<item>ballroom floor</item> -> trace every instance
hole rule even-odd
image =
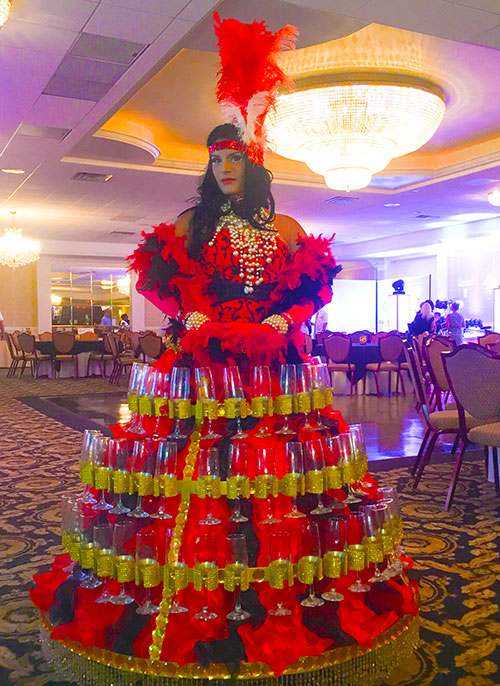
[[[412,577],[419,580],[422,600],[421,645],[413,657],[387,679],[384,686],[494,686],[500,684],[500,615],[498,605],[500,594],[500,553],[499,540],[500,500],[485,478],[482,458],[471,453],[466,459],[453,507],[446,513],[442,508],[451,469],[449,461],[435,460],[425,473],[418,491],[412,491],[406,457],[416,454],[422,430],[413,407],[414,398],[337,397],[337,405],[349,421],[363,421],[373,470],[384,485],[397,485],[402,500],[406,550],[415,560]],[[43,658],[38,645],[38,619],[28,594],[33,573],[46,570],[53,556],[60,552],[60,494],[78,491],[78,459],[81,431],[86,422],[105,423],[125,417],[124,389],[113,387],[101,379],[61,380],[5,379],[5,372],[0,372],[0,501],[2,505],[0,536],[1,563],[0,576],[0,684],[8,686],[71,686],[55,676]],[[35,398],[42,399],[39,410],[35,409]],[[449,443],[441,447],[449,451]]]

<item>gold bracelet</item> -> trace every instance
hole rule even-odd
[[[276,330],[280,334],[285,335],[289,329],[289,325],[285,317],[281,315],[275,314],[265,318],[262,322],[262,324],[266,324],[270,326]]]
[[[210,318],[204,314],[200,312],[193,312],[188,314],[185,318],[185,328],[188,330],[195,330],[199,329],[202,325],[210,320]]]

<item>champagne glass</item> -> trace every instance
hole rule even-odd
[[[97,576],[106,580],[113,577],[113,552],[112,547],[113,527],[107,520],[94,524],[93,530],[93,539],[96,558]],[[106,581],[104,581],[102,593],[94,600],[98,604],[111,602],[112,597],[108,590]]]
[[[210,448],[200,450],[199,458],[198,479],[203,485],[206,490],[206,500],[211,503],[217,485],[220,479],[220,470],[218,450],[215,446]],[[222,522],[209,511],[203,519],[199,520],[199,524],[210,525],[216,525]],[[210,504],[208,504],[206,509],[210,510]]]
[[[160,413],[156,411],[156,398],[168,398],[168,392],[169,374],[154,368],[150,368],[149,372],[146,378],[145,389],[145,395],[149,397],[156,416],[156,420],[154,432],[154,437],[159,437],[160,423]]]
[[[291,562],[291,539],[288,531],[278,529],[271,531],[270,537],[269,558],[269,565],[272,571],[271,577],[272,581],[272,587],[278,589],[283,589],[284,585],[284,581],[288,579]],[[284,601],[277,601],[276,607],[269,609],[268,614],[275,616],[286,616],[291,615],[291,610],[283,606]]]
[[[195,566],[201,574],[204,591],[204,604],[202,610],[194,615],[195,618],[204,621],[208,621],[217,618],[217,613],[209,610],[208,593],[209,577],[217,573],[217,557],[216,540],[214,536],[210,534],[202,534],[196,539],[195,560]]]
[[[302,521],[300,531],[300,540],[301,558],[307,558],[307,578],[301,579],[299,575],[299,580],[308,584],[308,596],[301,601],[301,605],[307,607],[317,607],[324,604],[324,600],[314,594],[314,577],[321,558],[321,548],[318,523],[309,521]]]
[[[345,447],[345,443],[349,444],[349,436],[346,434],[340,434],[333,436],[327,434],[324,436],[325,448],[324,454],[325,456],[325,470],[324,474],[325,480],[325,489],[342,489],[343,484],[342,475],[342,463]],[[330,504],[331,509],[345,509],[345,503],[334,499]]]
[[[361,424],[351,424],[349,430],[349,435],[351,443],[352,451],[354,455],[353,469],[354,473],[353,475],[356,482],[363,477],[367,470],[367,453]],[[357,491],[352,487],[352,492],[362,496],[365,495],[363,491]]]
[[[294,486],[293,491],[297,493],[304,478],[304,465],[302,445],[299,442],[289,441],[286,446],[287,473],[286,478],[293,479]],[[304,518],[305,514],[299,511],[297,507],[297,494],[292,497],[292,510],[285,515],[286,518]]]
[[[174,427],[172,432],[168,437],[175,439],[183,439],[188,437],[180,430],[181,419],[184,412],[184,406],[190,398],[190,369],[186,367],[174,367],[171,373],[170,394],[170,398],[174,406],[175,418]]]
[[[248,482],[248,462],[247,447],[244,442],[234,442],[229,445],[228,464],[228,475],[227,480],[228,498],[232,498],[234,494],[236,497],[236,503],[235,508],[229,518],[230,522],[247,522],[248,518],[241,513],[241,498],[243,494],[247,492]],[[234,493],[230,492],[234,489]]]
[[[112,514],[126,514],[130,512],[130,508],[126,507],[122,501],[122,494],[127,493],[130,485],[129,454],[128,440],[124,438],[118,438],[114,439],[109,439],[108,443],[109,457],[109,463],[113,473],[113,491],[118,494],[118,499],[115,505],[108,511]]]
[[[165,498],[177,495],[178,490],[177,483],[177,442],[164,439],[159,439],[156,453],[156,458],[155,475],[159,483],[159,488],[160,492],[159,499],[159,506],[157,511],[150,516],[159,519],[171,519],[172,517],[165,509]]]
[[[255,436],[259,438],[269,437],[271,435],[266,424],[268,419],[268,414],[269,402],[272,395],[270,370],[268,366],[256,366],[253,368],[252,389],[252,397],[262,399],[259,401],[262,405],[264,414],[261,420],[259,429],[256,433]]]
[[[149,615],[156,614],[159,610],[159,606],[152,602],[152,597],[151,588],[159,584],[161,580],[160,573],[159,554],[157,542],[157,532],[150,530],[139,530],[136,535],[136,564],[139,570],[139,577],[142,581],[145,591],[145,602],[136,609],[136,613],[142,615]]]
[[[383,529],[382,534],[386,541],[386,549],[389,549],[389,538],[391,539],[391,543],[396,545],[395,551],[389,553],[389,559],[390,563],[387,567],[385,571],[388,576],[399,576],[407,564],[402,562],[399,558],[399,555],[404,555],[404,550],[401,546],[402,536],[403,530],[400,509],[400,503],[398,494],[395,488],[383,487],[378,490],[377,494],[381,498],[381,502],[387,506],[387,514]]]
[[[94,556],[93,527],[92,516],[88,515],[83,508],[79,513],[81,537],[80,550],[80,563],[83,573],[83,578],[80,583],[81,587],[87,589],[94,589],[101,586],[102,582],[94,575],[95,558]]]
[[[143,426],[143,415],[141,409],[141,399],[147,396],[147,384],[151,369],[150,365],[144,364],[142,369],[138,369],[136,389],[138,407],[135,424],[133,430],[135,434],[142,435],[146,435],[147,433]]]
[[[63,571],[71,573],[75,563],[78,559],[79,542],[81,537],[78,502],[83,502],[82,500],[78,501],[73,495],[63,495],[61,499],[61,526],[63,547],[65,551],[69,553],[72,561],[69,564]]]
[[[332,512],[332,508],[325,505],[323,501],[324,481],[325,458],[321,439],[305,441],[304,467],[306,475],[306,491],[317,494],[318,502],[317,507],[311,510],[311,514],[327,514]]]
[[[369,583],[378,583],[386,580],[390,577],[385,571],[381,572],[378,565],[384,561],[383,543],[381,533],[386,523],[388,523],[388,511],[387,504],[382,503],[371,504],[364,507],[363,512],[365,513],[367,526],[369,533],[367,544],[368,558],[368,562],[374,563],[374,575],[369,579]]]
[[[305,422],[302,426],[302,429],[309,431],[315,431],[318,427],[314,425],[310,422],[310,416],[312,408],[313,376],[312,365],[308,364],[301,364],[297,366],[297,388],[298,398],[303,397],[303,401],[306,405],[301,410],[305,415]]]
[[[125,584],[135,580],[134,564],[134,558],[130,553],[127,545],[134,535],[135,531],[135,524],[125,517],[124,519],[118,518],[113,528],[113,535],[112,546],[115,559],[116,573],[117,579],[120,583],[120,590],[118,595],[112,596],[111,603],[119,605],[125,605],[134,602],[133,597],[127,593]]]
[[[328,374],[328,368],[326,364],[321,363],[310,366],[311,382],[312,406],[316,413],[317,426],[318,430],[324,430],[328,428],[322,421],[320,410],[326,406],[325,390],[328,384],[329,379]]]
[[[105,511],[111,509],[112,505],[107,502],[105,498],[105,493],[109,488],[109,483],[111,472],[109,461],[109,456],[108,445],[109,439],[101,435],[95,435],[92,440],[92,451],[95,468],[95,486],[99,489],[100,493],[99,501],[93,505],[92,509],[98,511]]]
[[[138,492],[136,508],[128,514],[130,517],[139,518],[145,518],[151,516],[142,507],[144,495],[151,495],[153,492],[153,476],[155,464],[155,457],[153,440],[148,437],[143,439],[135,441],[132,452],[132,477]]]
[[[256,497],[266,498],[268,507],[266,517],[258,523],[268,525],[280,522],[273,514],[272,502],[277,492],[277,482],[276,465],[273,448],[264,447],[256,449],[256,478],[255,493]]]
[[[297,387],[297,367],[293,364],[288,364],[280,366],[280,394],[276,404],[276,413],[284,415],[284,422],[282,427],[276,431],[277,434],[292,435],[296,433],[289,427],[288,420],[289,416],[293,411],[293,399],[296,393]]]
[[[128,429],[134,433],[143,433],[142,420],[139,424],[138,413],[139,398],[143,383],[145,374],[147,373],[148,365],[137,362],[133,363],[129,379],[129,386],[128,390],[129,406],[131,409],[131,420]]]
[[[94,466],[92,449],[93,437],[98,435],[102,435],[101,431],[91,430],[84,430],[80,456],[80,475],[82,483],[85,485],[83,495],[81,502],[85,504],[95,504],[98,502],[91,493],[90,488],[93,484],[93,474]]]
[[[213,419],[217,419],[217,414],[218,408],[216,391],[211,369],[208,367],[200,367],[195,369],[195,379],[197,399],[202,405],[204,413],[208,421],[208,431],[204,438],[209,440],[220,438],[221,434],[214,430],[213,425]]]
[[[366,515],[364,511],[351,513],[348,519],[347,524],[348,560],[352,560],[348,567],[356,572],[356,581],[348,587],[351,592],[366,592],[370,591],[370,586],[362,582],[360,575],[360,571],[365,568],[366,556],[366,547],[363,542],[364,537],[368,535],[370,530],[367,521]]]
[[[356,497],[352,485],[356,480],[357,463],[356,450],[353,445],[351,432],[344,434],[339,434],[344,437],[340,439],[340,443],[342,458],[342,468],[345,482],[347,483],[347,496],[343,503],[347,504],[352,504],[361,502],[360,498]]]
[[[324,574],[334,579],[339,577],[341,573],[342,559],[345,554],[344,551],[346,539],[346,518],[341,515],[337,515],[325,521],[325,529],[324,546],[325,550],[324,557]],[[331,590],[324,592],[321,597],[325,600],[331,602],[339,602],[343,600],[344,596],[336,590],[334,585]]]
[[[230,404],[234,409],[237,425],[237,432],[232,436],[231,440],[247,438],[249,436],[243,430],[241,424],[241,411],[244,398],[244,392],[239,369],[237,366],[224,367],[223,374],[225,400],[230,402]]]
[[[237,533],[230,533],[226,538],[226,568],[228,568],[234,573],[235,583],[237,587],[235,603],[234,609],[226,615],[229,620],[238,621],[246,620],[250,617],[250,613],[241,608],[241,597],[242,575],[248,568],[248,556],[245,535]]]

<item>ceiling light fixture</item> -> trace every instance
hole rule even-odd
[[[62,302],[62,297],[56,294],[52,293],[51,294],[50,298],[51,302],[51,305],[54,306],[60,306]]]
[[[130,296],[131,284],[130,276],[126,276],[121,278],[116,281],[116,286],[120,294],[127,296]]]
[[[490,204],[496,207],[500,206],[500,190],[496,189],[488,193],[487,197]]]
[[[14,169],[8,168],[4,168],[3,167],[2,172],[10,174],[24,174],[25,172],[25,170],[21,169]]]
[[[3,26],[7,20],[8,19],[11,8],[11,0],[0,0],[0,26]]]
[[[393,208],[394,207],[399,207],[400,205],[400,203],[384,203],[384,206],[387,207]]]
[[[266,118],[271,149],[284,157],[305,162],[311,170],[324,176],[326,183],[330,188],[347,191],[366,187],[374,174],[384,169],[392,159],[417,150],[431,138],[442,121],[445,110],[444,96],[437,86],[422,79],[407,80],[403,74],[372,74],[351,72],[341,75],[322,74],[320,79],[303,77],[295,80],[296,91],[278,96],[276,107]]]
[[[12,219],[12,226],[4,229],[4,235],[0,239],[0,264],[7,266],[14,269],[27,265],[38,260],[40,256],[41,247],[40,242],[22,236],[22,229],[15,227],[15,211],[11,211]]]

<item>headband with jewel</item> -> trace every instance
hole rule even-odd
[[[265,23],[255,21],[250,24],[244,24],[234,19],[221,20],[218,13],[214,13],[214,29],[218,41],[221,66],[218,75],[216,97],[224,112],[225,118],[237,126],[241,134],[242,141],[247,145],[249,159],[258,164],[262,164],[266,145],[265,119],[268,112],[275,104],[278,88],[283,85],[290,86],[291,82],[277,64],[276,57],[282,50],[294,49],[298,31],[295,27],[287,25],[275,33],[270,32]]]
[[[210,156],[215,152],[225,149],[230,149],[244,153],[248,152],[247,151],[247,146],[240,141],[230,140],[219,140],[208,146],[208,151]]]

